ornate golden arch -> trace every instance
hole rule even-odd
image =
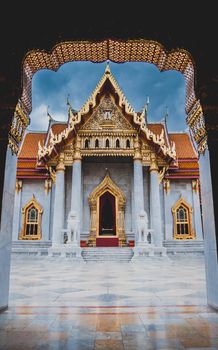
[[[41,226],[42,216],[43,210],[39,203],[36,200],[34,194],[33,195],[31,199],[22,209],[22,228],[19,237],[19,239],[24,240],[40,240],[41,238],[42,233],[41,230]],[[36,223],[38,227],[37,228],[37,234],[35,235],[26,235],[27,217],[28,211],[31,207],[35,207],[38,212],[38,219]]]
[[[164,46],[155,41],[142,39],[138,40],[121,40],[108,39],[96,42],[88,41],[76,41],[60,42],[49,52],[42,50],[33,50],[28,52],[23,60],[22,74],[23,78],[22,95],[17,105],[15,112],[13,121],[9,135],[9,144],[13,152],[17,153],[19,149],[19,144],[23,137],[23,133],[30,121],[28,116],[32,108],[32,79],[34,74],[41,69],[48,69],[56,71],[63,64],[71,61],[85,61],[100,62],[108,60],[119,63],[124,62],[144,62],[151,63],[157,66],[160,71],[176,70],[182,73],[184,77],[186,85],[186,111],[188,115],[186,119],[187,123],[191,129],[193,136],[198,147],[198,152],[203,153],[207,147],[207,136],[205,126],[205,121],[199,99],[196,96],[194,86],[194,76],[195,70],[194,61],[189,52],[183,49],[175,49],[168,52]],[[23,127],[17,127],[18,124]]]
[[[182,195],[181,196],[177,202],[173,205],[172,209],[174,225],[174,239],[195,239],[196,237],[196,235],[192,225],[192,220],[193,210],[192,208],[184,198]],[[178,234],[177,229],[177,222],[178,224],[177,215],[177,209],[181,206],[186,210],[187,216],[187,221],[189,233],[187,234]]]
[[[125,197],[123,193],[120,189],[113,181],[108,172],[102,182],[93,190],[89,196],[90,214],[90,234],[89,241],[91,245],[95,246],[96,239],[99,235],[99,205],[100,201],[99,200],[102,195],[106,192],[110,192],[115,198],[116,214],[116,235],[119,239],[119,245],[123,245],[126,240],[124,222],[125,205],[126,201]]]

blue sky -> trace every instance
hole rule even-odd
[[[161,72],[154,65],[140,62],[134,63],[125,63],[119,64],[110,62],[111,71],[117,82],[130,103],[136,111],[141,111],[145,103],[148,95],[150,99],[148,114],[148,120],[151,122],[157,122],[161,120],[166,112],[166,105],[168,108],[168,113],[167,122],[169,131],[184,131],[187,127],[185,120],[186,115],[185,110],[185,82],[182,74],[176,71],[171,71]],[[79,110],[86,101],[101,78],[104,72],[106,66],[106,62],[102,63],[82,62],[70,62],[61,66],[57,72],[46,70],[42,70],[38,72],[33,76],[32,89],[32,98],[33,108],[30,115],[31,123],[28,130],[46,130],[48,125],[47,106],[50,113],[55,120],[63,121],[67,120],[67,107],[66,103],[68,93],[70,103],[74,109]]]

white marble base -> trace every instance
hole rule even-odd
[[[48,250],[48,256],[51,257],[61,257],[66,258],[64,257],[76,259],[79,263],[79,261],[84,261],[81,254],[82,253],[82,249],[79,246],[72,243],[70,244],[69,244],[53,246]]]
[[[150,244],[143,242],[139,242],[133,249],[134,255],[132,259],[132,261],[139,259],[137,258],[153,257],[165,257],[167,256],[167,252],[165,247],[157,247],[151,244]]]

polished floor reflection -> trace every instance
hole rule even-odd
[[[25,349],[85,349],[123,349],[127,350],[148,349],[218,349],[218,314],[206,305],[204,261],[202,257],[181,257],[170,259],[155,259],[149,258],[138,263],[98,263],[92,264],[78,263],[68,260],[41,258],[20,258],[14,257],[12,263],[10,305],[8,311],[0,315],[0,349]]]

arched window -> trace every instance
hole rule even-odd
[[[182,196],[181,197],[175,204],[172,209],[174,220],[174,239],[194,239],[195,237],[195,233],[192,227],[192,209]]]
[[[85,142],[85,148],[89,148],[89,139],[86,139]]]
[[[33,195],[32,199],[23,207],[22,212],[22,228],[19,239],[28,240],[37,240],[41,239],[41,221],[42,213],[43,211],[41,207],[37,202],[34,195]]]
[[[110,147],[109,140],[110,139],[106,139],[105,147],[109,148]]]
[[[126,148],[130,148],[130,140],[128,138],[126,141]]]
[[[116,148],[120,148],[120,142],[118,138],[116,141]]]
[[[95,141],[95,148],[99,148],[99,140],[97,138]]]

